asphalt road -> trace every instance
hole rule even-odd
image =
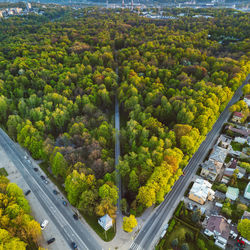
[[[74,211],[71,210],[70,206],[65,207],[62,203],[62,196],[53,194],[50,184],[46,184],[40,177],[41,173],[40,171],[36,172],[32,169],[35,167],[39,167],[34,164],[29,162],[24,158],[25,154],[8,136],[1,128],[0,130],[0,143],[3,148],[23,177],[27,182],[31,190],[48,213],[49,218],[43,218],[54,223],[63,237],[68,244],[61,250],[71,249],[71,243],[74,242],[78,245],[79,250],[87,249],[94,250],[101,250],[102,248],[95,239],[86,228],[86,226],[79,220],[74,220],[73,217]]]
[[[186,189],[191,181],[192,178],[195,174],[200,164],[204,159],[220,133],[223,124],[227,121],[230,116],[230,113],[228,109],[231,105],[238,101],[242,94],[241,89],[247,82],[250,77],[249,74],[247,78],[244,82],[236,91],[234,95],[228,104],[225,109],[221,114],[211,130],[199,148],[190,160],[188,164],[184,169],[185,175],[180,177],[173,186],[171,191],[167,194],[164,201],[160,206],[156,208],[154,212],[148,219],[144,225],[141,229],[135,240],[130,247],[131,250],[140,249],[153,249],[159,240],[161,234],[166,224],[172,216],[173,213],[177,205],[181,199],[184,195]]]

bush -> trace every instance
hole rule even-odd
[[[188,242],[192,242],[194,240],[194,236],[193,232],[186,232],[185,237],[186,241]]]
[[[199,239],[197,241],[197,247],[202,250],[206,250],[207,248],[205,246],[205,242],[203,240]]]
[[[177,237],[176,239],[174,239],[171,243],[172,248],[173,247],[177,247],[179,242],[178,241]]]
[[[180,213],[181,210],[184,204],[184,201],[181,201],[178,206],[175,213],[175,216],[179,217]]]
[[[189,247],[187,243],[183,243],[185,244],[182,244],[181,249],[182,250],[189,250]]]
[[[168,228],[168,232],[172,232],[173,229],[176,223],[175,219],[172,219],[170,223]]]

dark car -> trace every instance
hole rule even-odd
[[[39,168],[34,168],[34,172],[35,170],[37,173],[38,169]]]
[[[52,238],[46,242],[49,244],[50,244],[54,242],[55,240],[55,238]]]
[[[27,190],[25,194],[26,196],[32,191],[29,190],[28,191]]]
[[[75,242],[72,242],[71,245],[73,249],[77,249],[77,246]]]
[[[73,216],[74,219],[77,220],[78,220],[78,214],[76,212]]]
[[[53,190],[53,192],[56,196],[59,192],[57,190]]]
[[[64,206],[67,206],[67,202],[65,201],[62,202]]]
[[[40,176],[42,180],[45,180],[45,177],[42,175]]]

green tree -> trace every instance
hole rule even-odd
[[[250,240],[250,220],[248,219],[242,219],[244,220],[240,220],[240,222],[238,224],[237,228],[241,235],[248,240]]]
[[[63,156],[60,152],[57,152],[53,158],[52,163],[52,171],[54,175],[58,176],[60,174],[62,176],[64,176],[67,166],[67,162],[65,160]]]

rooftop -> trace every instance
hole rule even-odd
[[[220,236],[227,240],[229,238],[230,230],[230,226],[226,219],[224,217],[220,216],[213,216],[209,217],[206,229],[207,229],[212,232],[216,231],[216,232],[220,234]]]
[[[204,200],[206,200],[209,194],[214,194],[214,191],[211,189],[212,185],[212,184],[207,181],[203,179],[199,179],[198,177],[194,183],[190,191],[190,193],[192,193],[196,196],[202,198]]]
[[[227,189],[226,196],[228,198],[234,200],[238,198],[239,194],[239,190],[238,188],[230,187],[230,185]]]
[[[210,171],[211,172],[215,173],[215,174],[219,173],[219,172],[221,168],[221,167],[217,165],[219,164],[215,164],[215,162],[211,159],[210,159],[206,161],[201,164],[201,166],[202,168]]]
[[[219,162],[224,163],[226,157],[228,152],[227,149],[219,147],[220,146],[214,146],[214,147],[211,153],[209,158]]]

